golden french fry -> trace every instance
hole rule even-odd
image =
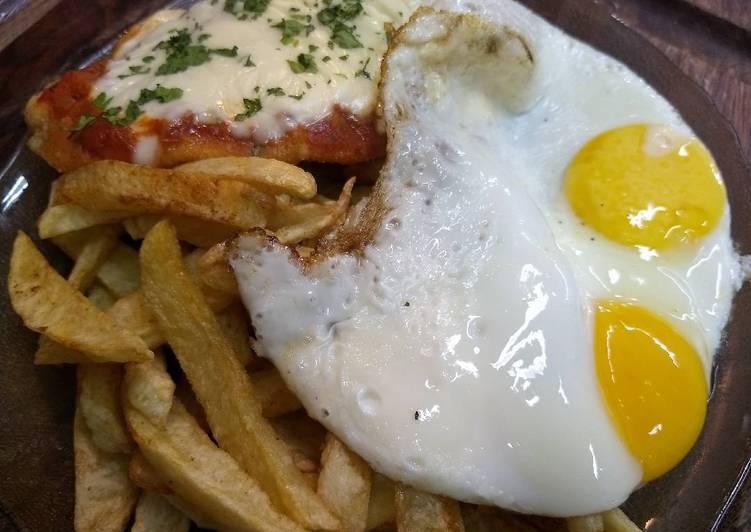
[[[165,425],[161,428],[150,423],[148,419],[129,405],[124,406],[129,427],[145,458],[183,501],[199,514],[222,529],[253,532],[302,531],[294,522],[274,509],[268,497],[253,479],[247,475],[229,455],[217,447],[176,398]]]
[[[174,169],[178,171],[203,173],[215,176],[240,180],[254,185],[272,194],[287,194],[304,199],[310,199],[316,195],[316,181],[311,174],[294,165],[273,159],[254,157],[223,157],[219,158],[201,160],[181,165]]]
[[[297,468],[307,476],[310,481],[311,475],[313,480],[312,486],[315,491],[317,484],[317,473],[319,469],[321,454],[327,432],[321,424],[311,418],[301,411],[295,413],[270,419],[269,422],[290,453]]]
[[[122,366],[113,364],[79,364],[77,372],[79,395],[79,406],[86,424],[90,431],[93,443],[102,450],[109,453],[128,453],[132,448],[132,441],[126,427],[120,402],[120,392],[123,375]]]
[[[237,227],[184,216],[165,216],[146,214],[124,220],[123,224],[132,239],[139,240],[143,239],[150,229],[163,218],[169,219],[176,228],[179,239],[199,247],[209,247],[228,239],[235,235],[238,231]]]
[[[46,209],[40,217],[37,223],[40,238],[46,239],[104,224],[108,224],[122,220],[127,214],[120,212],[96,211],[89,210],[84,207],[70,203],[50,206]]]
[[[601,514],[603,520],[605,532],[641,532],[641,530],[623,511],[618,508],[614,509]]]
[[[117,243],[121,228],[117,226],[101,226],[98,231],[83,247],[77,257],[72,270],[68,277],[68,281],[72,286],[81,291],[86,291],[96,279],[99,269],[112,252]]]
[[[302,408],[302,405],[297,397],[290,391],[278,372],[274,367],[270,369],[256,372],[250,374],[250,379],[252,383],[255,394],[262,409],[263,416],[269,418],[273,418],[294,412]]]
[[[137,450],[132,453],[128,467],[128,475],[131,481],[141,489],[159,493],[163,495],[168,495],[173,493],[172,489],[169,487],[142,455],[140,451]]]
[[[599,514],[593,514],[591,515],[572,517],[566,519],[566,524],[569,532],[604,532],[604,524],[603,517]]]
[[[396,487],[396,515],[397,531],[402,532],[437,532],[441,531],[464,532],[464,526],[459,505],[456,501],[443,497],[426,493],[400,483]]]
[[[107,311],[107,313],[117,325],[137,335],[152,349],[164,344],[164,339],[155,316],[147,306],[142,291],[137,291],[117,300]]]
[[[97,273],[97,276],[101,283],[120,299],[138,290],[140,283],[140,270],[137,251],[125,245],[117,245],[106,261],[102,264]]]
[[[157,426],[163,426],[169,413],[175,391],[175,385],[166,370],[164,358],[161,354],[157,354],[153,360],[139,363],[131,363],[127,365],[125,376],[123,399],[142,414],[148,418],[151,423]]]
[[[229,306],[216,315],[216,317],[227,339],[232,346],[234,353],[241,365],[246,366],[253,360],[255,356],[251,348],[250,341],[250,333],[247,315],[247,312],[241,304],[237,303]]]
[[[232,349],[201,293],[184,268],[174,228],[167,222],[160,222],[147,236],[141,247],[141,265],[143,290],[146,298],[206,414],[213,433],[221,447],[237,460],[241,467],[255,477],[279,508],[285,508],[294,519],[308,528],[332,530],[338,526],[338,521],[306,482],[283,443],[277,437],[273,429],[263,417],[248,376],[233,354]]]
[[[153,354],[142,340],[132,333],[117,326],[112,318],[99,309],[82,294],[78,292],[50,266],[28,237],[20,231],[13,245],[8,282],[11,302],[14,309],[22,318],[26,326],[69,348],[84,353],[91,362],[114,362],[141,361],[151,359]]]
[[[274,231],[276,237],[284,244],[293,244],[305,240],[319,237],[339,223],[343,220],[348,208],[352,189],[355,179],[351,178],[345,184],[338,200],[332,206],[330,210],[326,214],[316,217],[309,217],[297,224],[288,226],[282,227]]]
[[[135,517],[131,532],[188,532],[190,526],[190,522],[186,515],[171,504],[166,498],[159,494],[154,492],[146,491],[142,493],[135,510]]]
[[[138,497],[138,488],[128,479],[128,455],[105,453],[94,444],[81,412],[77,407],[74,422],[75,492],[74,527],[76,532],[122,532],[130,518]]]
[[[201,256],[205,253],[205,250],[199,248],[184,256],[183,260],[186,269],[195,283],[201,291],[209,307],[216,312],[220,312],[234,303],[239,301],[239,291],[232,293],[213,289],[204,282],[201,275],[199,264]]]
[[[395,503],[395,483],[390,479],[382,475],[376,473],[373,477],[366,526],[366,530],[372,530],[394,522],[396,514]]]
[[[318,481],[318,493],[339,516],[342,524],[340,530],[347,532],[362,532],[366,530],[373,473],[371,469],[364,460],[352,452],[332,434],[328,433],[326,443],[321,459],[321,469]]]
[[[140,282],[140,273],[138,267],[138,256],[135,250],[124,244],[118,243],[97,271],[97,277],[101,283],[117,297],[124,297],[138,289]],[[74,233],[66,234],[52,239],[53,243],[63,250],[68,256],[75,260],[79,257],[87,243],[98,234],[100,228],[95,227]]]
[[[198,260],[198,275],[202,283],[212,290],[219,292],[233,295],[239,298],[239,289],[233,272],[228,261],[228,255],[229,251],[227,242],[222,242],[212,247],[202,254]]]
[[[105,310],[112,306],[118,299],[102,285],[96,281],[87,291],[87,297],[94,305],[103,310]]]
[[[174,507],[178,509],[184,514],[201,529],[216,530],[220,530],[221,526],[218,524],[211,521],[209,517],[197,507],[188,503],[174,493],[172,494],[163,495]]]
[[[97,161],[62,176],[57,182],[54,201],[74,203],[98,210],[117,211],[138,214],[146,213],[189,216],[244,229],[265,225],[272,198],[248,184],[241,181],[217,178],[210,175],[153,168],[115,161]]]

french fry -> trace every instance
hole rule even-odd
[[[464,527],[459,506],[457,502],[447,498],[422,492],[398,482],[395,496],[397,531],[402,532],[437,532],[441,531],[464,532]]]
[[[641,532],[641,529],[629,519],[623,511],[618,508],[614,509],[601,514],[603,521],[605,532]]]
[[[306,475],[306,480],[312,480],[311,486],[313,490],[317,490],[317,474],[319,470],[321,454],[323,449],[327,431],[321,424],[311,418],[304,412],[300,411],[295,413],[270,419],[269,422],[278,436],[284,443],[290,453],[297,468]]]
[[[191,523],[184,513],[177,509],[165,498],[161,495],[155,492],[143,491],[136,507],[134,523],[131,532],[188,532]]]
[[[91,438],[94,444],[103,451],[110,453],[126,453],[130,451],[133,445],[125,423],[120,402],[120,392],[123,375],[122,366],[113,364],[79,364],[77,371],[79,394],[79,406],[85,422],[91,433]]]
[[[247,312],[241,304],[237,303],[232,305],[215,315],[227,339],[232,346],[235,355],[241,365],[246,366],[251,363],[255,356],[251,348],[250,341],[250,333],[247,315]]]
[[[99,269],[112,252],[116,245],[121,229],[117,226],[102,226],[96,234],[86,243],[77,257],[72,270],[68,277],[68,281],[72,286],[81,291],[86,291],[96,279]]]
[[[138,267],[138,256],[136,251],[122,243],[118,243],[101,266],[97,272],[97,279],[108,289],[118,297],[124,297],[138,289],[140,282],[140,273]],[[76,260],[82,252],[86,244],[99,233],[100,227],[95,227],[73,233],[69,233],[52,239],[53,243],[60,248],[71,258]]]
[[[302,405],[297,397],[290,391],[277,370],[273,368],[266,370],[259,371],[250,374],[250,379],[255,393],[262,410],[263,416],[267,418],[273,418],[294,412],[302,408]]]
[[[185,216],[170,216],[166,217],[177,229],[179,239],[199,247],[210,247],[235,235],[239,231],[236,227]],[[166,216],[145,214],[124,220],[123,224],[130,237],[136,240],[142,240],[153,226]]]
[[[324,215],[316,217],[310,217],[294,225],[282,227],[274,231],[277,238],[284,244],[294,244],[308,239],[317,238],[343,220],[348,208],[352,189],[355,179],[351,178],[345,184],[338,200],[332,206],[329,212]]]
[[[143,289],[146,298],[206,414],[213,433],[221,447],[237,460],[241,467],[259,481],[277,507],[286,509],[295,520],[308,528],[330,530],[336,529],[338,521],[306,482],[283,443],[276,436],[273,429],[263,417],[248,376],[233,354],[231,346],[224,336],[218,323],[199,290],[185,270],[175,232],[168,222],[160,222],[147,236],[141,248],[141,265]]]
[[[46,239],[104,224],[110,224],[121,220],[128,215],[120,212],[92,211],[75,204],[70,203],[50,206],[42,214],[37,223],[40,238]]]
[[[366,530],[373,473],[371,469],[364,460],[352,452],[340,441],[329,432],[321,459],[321,469],[318,481],[318,493],[339,516],[342,524],[340,529],[344,532],[362,532]]]
[[[123,298],[139,289],[140,283],[140,272],[138,256],[137,252],[132,248],[123,244],[118,244],[107,259],[101,266],[97,272],[97,276],[104,286],[119,298]]]
[[[392,523],[396,520],[396,505],[395,501],[396,493],[396,486],[391,479],[375,473],[373,476],[373,483],[370,489],[370,502],[368,505],[368,518],[365,530],[371,530]]]
[[[123,532],[138,498],[138,488],[128,479],[128,459],[126,455],[105,453],[94,444],[81,412],[77,408],[74,423],[75,489],[74,526],[76,532]]]
[[[222,529],[253,532],[293,531],[298,532],[304,530],[288,518],[274,509],[268,497],[253,479],[247,475],[229,455],[217,447],[184,408],[179,400],[175,400],[164,427],[158,427],[150,423],[148,419],[129,405],[125,406],[126,418],[133,435],[146,459],[182,500],[199,514]]]
[[[566,519],[566,524],[569,532],[604,532],[604,523],[602,515],[598,514],[593,514],[591,515],[572,517]]]
[[[254,157],[223,157],[219,158],[201,160],[181,165],[176,168],[177,171],[202,173],[244,181],[272,194],[287,194],[304,199],[310,199],[316,195],[316,179],[309,173],[294,165],[273,159]]]
[[[169,413],[175,391],[175,385],[166,370],[164,358],[161,354],[157,354],[154,359],[146,362],[128,364],[125,373],[125,382],[123,398],[131,406],[148,418],[151,423],[157,426],[163,426]]]
[[[115,161],[97,161],[62,176],[57,182],[53,199],[54,203],[73,203],[100,210],[142,214],[146,213],[188,216],[244,229],[265,225],[272,198],[246,183],[237,180],[221,179],[210,175],[153,168]]]
[[[173,491],[146,460],[139,450],[132,452],[128,467],[128,475],[131,481],[141,489],[158,493],[165,495],[171,495]]]
[[[198,269],[198,275],[202,283],[212,290],[219,292],[233,295],[239,298],[239,289],[233,272],[228,261],[228,245],[225,241],[212,247],[200,256],[197,263]]]
[[[94,305],[103,310],[110,308],[118,299],[102,285],[96,281],[87,291],[87,297]]]
[[[149,360],[154,356],[142,340],[132,333],[117,326],[112,318],[99,309],[82,294],[76,290],[51,267],[29,238],[20,231],[13,245],[8,282],[11,302],[14,309],[22,318],[26,326],[43,334],[63,346],[85,354],[90,362],[120,362]]]

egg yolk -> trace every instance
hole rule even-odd
[[[712,157],[700,141],[682,137],[668,128],[643,124],[635,124],[606,131],[592,139],[576,154],[565,174],[565,190],[569,203],[581,220],[610,239],[628,246],[643,246],[655,250],[664,250],[682,243],[692,242],[711,232],[722,216],[726,200],[724,187]]]
[[[631,454],[642,464],[644,482],[653,479],[673,468],[688,452],[698,437],[705,418],[708,390],[701,359],[691,345],[667,323],[661,318],[640,306],[608,301],[596,305],[595,330],[595,365],[599,383],[609,414]]]

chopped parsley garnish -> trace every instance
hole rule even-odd
[[[250,99],[244,97],[243,102],[245,109],[245,113],[237,114],[234,118],[235,121],[241,121],[246,119],[254,115],[262,109],[262,104],[260,98]]]
[[[242,20],[249,18],[255,19],[262,15],[266,10],[271,0],[225,0],[224,5],[224,11],[232,14]],[[236,4],[241,3],[239,7]]]
[[[145,63],[151,63],[155,58],[156,57],[150,55],[142,58],[142,61]]]
[[[318,12],[317,17],[318,21],[331,30],[331,41],[344,49],[360,48],[362,45],[354,33],[356,27],[346,24],[355,18],[364,11],[360,0],[345,0],[338,4],[334,5],[326,4],[329,6]]]
[[[312,53],[318,50],[318,46],[310,44],[308,48],[310,53]]]
[[[345,55],[347,54],[340,56],[339,55],[339,59],[343,61],[347,61],[349,57],[349,55]]]
[[[285,94],[284,90],[280,87],[274,87],[266,90],[267,95],[280,96],[284,96]]]
[[[323,62],[329,62],[331,59],[331,57],[327,55],[328,56],[324,56],[322,59]]]
[[[136,65],[132,66],[129,66],[129,74],[123,74],[118,76],[119,79],[124,79],[134,75],[145,74],[150,72],[150,68],[148,68],[144,65]]]
[[[314,59],[312,55],[308,54],[302,54],[302,53],[297,56],[296,61],[288,60],[287,62],[293,72],[297,74],[302,73],[317,73],[318,71],[317,66]]]
[[[152,101],[157,101],[160,103],[166,103],[181,98],[183,94],[183,90],[179,88],[167,88],[160,85],[157,85],[155,89],[141,89],[137,103],[140,106]]]
[[[101,117],[113,125],[122,126],[127,126],[133,123],[143,112],[140,106],[153,101],[161,103],[166,103],[180,98],[183,94],[183,90],[179,88],[172,88],[164,87],[158,84],[155,89],[142,89],[137,100],[130,100],[123,114],[121,106],[106,108],[111,100],[105,93],[101,93],[93,100],[93,104],[98,108],[103,110]],[[94,121],[92,120],[82,126],[83,127]]]
[[[210,38],[210,35],[205,33],[200,35],[199,36],[197,40],[200,44],[201,43],[205,41]]]
[[[211,53],[222,56],[227,57],[236,57],[238,54],[238,46],[234,46],[231,48],[222,48],[214,49],[210,50]]]
[[[92,102],[96,107],[103,110],[107,108],[112,99],[107,97],[106,93],[102,92],[103,93],[98,94],[96,98]]]
[[[369,56],[361,68],[355,73],[355,77],[363,77],[369,79],[371,79],[371,75],[368,73],[366,69],[369,63],[371,58]]]
[[[314,27],[309,24],[307,25],[293,19],[282,19],[282,21],[272,26],[272,27],[280,30],[282,34],[281,42],[286,45],[294,43],[296,37],[304,31],[307,36],[313,31]]]
[[[156,75],[167,75],[182,72],[193,66],[198,66],[211,60],[211,55],[218,55],[226,57],[236,57],[238,53],[238,47],[210,49],[202,44],[194,44],[190,32],[186,29],[181,29],[173,34],[168,40],[159,42],[154,49],[161,49],[166,51],[166,60],[156,71]],[[198,42],[202,40],[204,34],[198,37]]]
[[[253,67],[257,65],[253,62],[251,55],[248,55],[244,62],[244,66],[249,67]]]
[[[96,118],[91,115],[85,114],[80,116],[76,125],[71,131],[76,132],[81,130],[85,128],[95,122]]]
[[[288,95],[289,97],[297,100],[301,100],[305,94],[304,92],[297,95],[291,95],[293,94]]]

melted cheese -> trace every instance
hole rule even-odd
[[[359,116],[373,111],[381,58],[387,47],[387,31],[390,24],[398,27],[411,10],[407,6],[408,0],[364,0],[362,12],[348,23],[362,47],[344,49],[331,40],[332,31],[316,18],[321,9],[340,3],[309,0],[272,0],[261,16],[244,18],[224,10],[224,3],[204,0],[186,10],[168,10],[157,13],[144,23],[141,30],[118,49],[104,76],[97,81],[91,97],[104,93],[111,99],[108,105],[125,109],[130,101],[137,101],[142,89],[153,89],[158,86],[183,89],[182,97],[166,103],[151,102],[141,106],[145,116],[173,120],[190,113],[203,122],[229,122],[236,137],[251,137],[257,142],[262,143],[280,136],[296,125],[312,123],[326,116],[336,104]],[[234,57],[212,54],[209,61],[174,74],[157,75],[156,71],[166,60],[166,51],[155,47],[181,30],[189,30],[193,45],[202,45],[209,49],[238,49]],[[297,21],[309,27],[293,37],[288,44],[282,43],[282,29],[273,27],[284,19]],[[288,61],[297,61],[299,54],[309,54],[315,62],[317,72],[294,73]],[[261,110],[243,121],[235,118],[246,111],[243,101],[260,98]]]

